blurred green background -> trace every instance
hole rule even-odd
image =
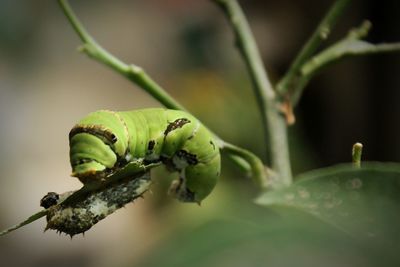
[[[236,167],[224,160],[221,181],[214,192],[201,206],[177,203],[166,195],[167,180],[162,169],[156,171],[156,186],[145,197],[101,222],[84,235],[73,239],[50,232],[43,234],[43,219],[0,239],[1,266],[256,266],[376,266],[369,251],[361,244],[311,217],[294,211],[281,212],[256,206],[252,202],[258,192]],[[49,191],[62,192],[78,188],[80,184],[77,179],[71,178],[68,156],[68,132],[77,120],[92,111],[99,109],[125,110],[159,106],[157,102],[122,77],[75,51],[80,42],[55,1],[0,0],[0,196],[0,228],[4,228],[21,220],[39,209],[39,199]],[[71,1],[71,5],[93,36],[107,49],[121,59],[141,66],[183,104],[224,139],[249,149],[265,159],[262,131],[247,73],[239,55],[232,43],[232,35],[222,14],[210,1],[200,0],[92,1]],[[365,144],[364,158],[368,160],[400,161],[400,104],[400,55],[391,54],[347,60],[330,67],[311,83],[296,111],[298,123],[289,131],[295,174],[318,167],[349,161],[351,145],[357,140]],[[259,1],[240,1],[249,19],[271,78],[275,82],[283,73],[332,1],[303,0]],[[342,37],[350,27],[356,26],[365,18],[372,20],[374,26],[368,39],[373,42],[400,41],[400,1],[362,1],[354,1],[329,41]]]

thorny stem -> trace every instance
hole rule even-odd
[[[69,5],[67,0],[59,0],[59,3],[64,13],[84,44],[81,48],[81,51],[85,52],[88,56],[110,67],[127,78],[147,92],[167,108],[186,111],[186,109],[171,96],[159,85],[140,67],[133,64],[129,65],[123,62],[111,54],[99,45],[90,35],[85,29],[78,19]],[[243,161],[243,158],[238,158],[239,153],[234,153],[235,155],[228,157],[243,170],[244,168],[248,174],[250,172],[254,175],[260,175],[255,180],[266,180],[266,173],[262,173],[258,172],[258,166],[263,163],[258,157],[249,151],[233,146],[229,151],[230,154],[237,149],[247,151],[246,162]],[[220,149],[224,151],[226,142],[213,133],[218,142]]]
[[[211,0],[221,7],[228,19],[234,32],[236,39],[236,44],[246,64],[252,81],[255,94],[262,118],[262,123],[267,136],[268,154],[271,160],[271,165],[273,170],[279,177],[279,182],[283,185],[290,185],[292,182],[292,176],[289,156],[289,152],[287,136],[287,127],[285,119],[280,110],[280,104],[269,80],[260,55],[254,38],[245,16],[240,6],[236,0]]]
[[[48,223],[45,230],[49,228],[57,229],[63,231],[63,230],[56,227],[63,227],[66,231],[65,227],[81,227],[84,222],[90,219],[91,224],[83,224],[90,227],[113,212],[117,209],[126,204],[143,195],[148,190],[151,182],[148,170],[158,164],[148,165],[148,169],[138,170],[132,173],[133,169],[127,165],[124,170],[114,174],[108,177],[107,182],[102,182],[89,184],[85,184],[82,188],[76,191],[71,191],[59,194],[59,200],[56,205],[38,212],[32,215],[20,223],[0,232],[0,237],[33,222],[47,215]],[[93,209],[93,204],[101,198],[108,203],[107,208],[101,210],[102,216],[96,216]],[[59,214],[64,211],[64,216],[55,216],[51,214],[55,212]],[[74,211],[75,207],[80,209]],[[49,219],[52,221],[50,224]]]
[[[316,30],[305,44],[291,65],[288,71],[278,83],[276,87],[277,93],[281,96],[288,94],[293,94],[292,90],[294,90],[300,70],[302,66],[314,53],[318,48],[322,41],[327,39],[332,29],[336,23],[338,19],[343,13],[346,7],[347,7],[351,0],[336,0],[320,23]]]

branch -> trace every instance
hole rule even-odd
[[[287,128],[285,120],[279,108],[280,104],[277,99],[272,86],[268,78],[259,52],[254,38],[245,16],[241,8],[236,0],[212,0],[223,10],[234,32],[236,39],[236,44],[245,62],[253,84],[253,88],[262,118],[262,123],[267,137],[268,151],[271,161],[272,169],[276,172],[279,177],[279,182],[283,185],[289,185],[292,181],[292,177],[289,156],[289,150],[287,140]]]
[[[357,56],[373,54],[382,53],[396,52],[400,52],[400,43],[390,43],[372,44],[368,42],[356,39],[351,38],[351,34],[350,36],[340,41],[328,48],[318,54],[308,61],[301,69],[301,76],[311,76],[320,71],[324,67],[329,64],[337,61],[346,57],[353,56]]]
[[[293,105],[297,104],[305,87],[311,78],[325,67],[333,63],[345,58],[379,53],[400,52],[400,43],[392,43],[372,44],[368,42],[359,40],[367,35],[372,23],[368,21],[364,21],[360,27],[351,30],[345,38],[341,40],[317,54],[302,66],[298,80],[298,84],[295,88],[294,93],[292,97]]]
[[[118,209],[131,202],[135,199],[142,196],[149,188],[151,184],[149,169],[158,164],[147,165],[145,169],[138,169],[133,164],[125,166],[123,170],[110,176],[104,181],[85,184],[80,190],[66,192],[58,195],[57,203],[32,215],[26,220],[1,232],[0,236],[7,234],[39,219],[46,216],[47,224],[45,230],[52,229],[68,234],[72,236],[79,233],[83,233],[98,222],[114,212]]]
[[[327,39],[332,29],[336,23],[338,19],[343,13],[346,7],[347,7],[351,0],[336,0],[320,23],[316,30],[305,44],[295,59],[287,72],[283,77],[278,83],[276,87],[278,93],[282,96],[293,93],[295,89],[301,67],[315,52],[323,41]]]
[[[263,164],[259,159],[259,158],[254,156],[254,154],[250,153],[248,151],[234,145],[228,143],[224,143],[223,146],[223,151],[224,151],[231,154],[231,155],[238,156],[243,159],[251,165],[253,170],[252,177],[256,185],[260,187],[261,188],[266,188],[270,185],[268,180],[266,178],[265,173],[269,173],[270,172]]]
[[[133,202],[136,198],[143,197],[144,193],[148,191],[151,184],[150,172],[146,172],[130,176],[122,180],[120,180],[98,190],[92,190],[87,194],[82,194],[73,198],[68,202],[69,198],[62,202],[52,206],[47,209],[47,224],[45,230],[51,229],[61,233],[62,232],[72,237],[77,234],[84,233],[100,221],[126,205]]]
[[[228,18],[236,37],[236,44],[244,59],[250,73],[250,77],[254,83],[254,88],[259,106],[264,109],[269,99],[273,99],[275,95],[273,88],[269,80],[256,43],[246,18],[241,8],[236,0],[211,0],[220,6]]]
[[[127,78],[144,90],[166,107],[165,108],[188,111],[180,104],[159,85],[140,67],[133,64],[129,65],[123,62],[108,52],[95,41],[85,29],[78,19],[69,5],[67,0],[59,0],[59,3],[64,13],[84,44],[82,46],[80,50],[85,53],[90,57],[99,62],[104,64]],[[243,159],[239,159],[236,155],[229,158],[237,165],[248,172],[257,173],[257,166],[249,162],[248,164],[244,163]],[[214,133],[213,133],[219,144],[220,149],[224,150],[222,143],[227,144]],[[261,160],[257,158],[258,162],[262,164]],[[256,158],[251,152],[247,151],[251,155]],[[266,174],[264,174],[264,179],[266,179]]]
[[[84,44],[82,46],[80,50],[85,53],[90,57],[102,63],[118,72],[142,88],[166,107],[172,109],[186,110],[176,101],[141,68],[135,65],[128,65],[120,60],[100,46],[89,34],[85,29],[78,19],[69,5],[67,0],[59,0],[59,3],[64,13]]]

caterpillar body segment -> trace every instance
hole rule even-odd
[[[139,168],[160,162],[166,165],[169,170],[179,172],[180,178],[172,184],[170,191],[181,201],[200,203],[215,187],[220,171],[220,154],[213,137],[207,129],[194,117],[182,111],[155,108],[121,112],[117,112],[102,110],[91,113],[81,120],[74,126],[69,135],[70,143],[70,160],[73,171],[73,176],[77,177],[84,183],[101,180],[118,171],[128,164],[137,164]]]

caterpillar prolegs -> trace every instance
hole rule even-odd
[[[69,133],[70,149],[70,160],[73,172],[72,176],[79,178],[85,184],[95,181],[102,180],[120,170],[128,164],[134,164],[140,169],[155,163],[163,163],[171,171],[179,171],[179,180],[173,183],[170,190],[177,199],[186,202],[200,202],[209,195],[215,186],[220,173],[220,153],[212,135],[198,120],[189,114],[182,111],[155,108],[121,112],[102,110],[91,113],[78,122]]]

